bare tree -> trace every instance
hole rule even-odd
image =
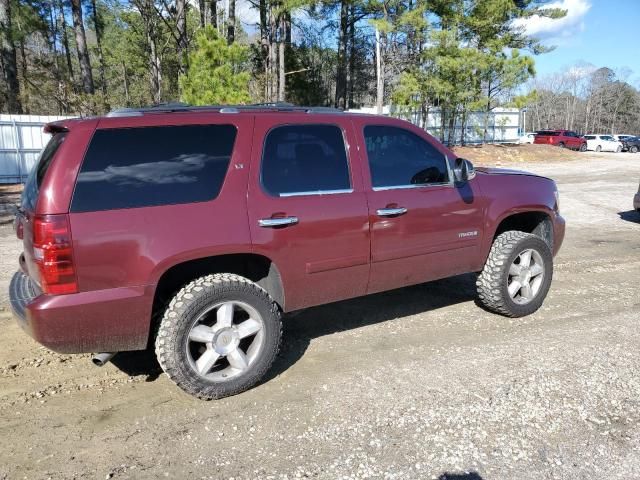
[[[81,0],[71,0],[72,15],[76,41],[77,50],[81,73],[83,90],[86,94],[94,94],[94,85],[89,55],[87,45],[85,31],[83,22],[82,5]]]

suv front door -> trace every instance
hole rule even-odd
[[[472,180],[461,186],[455,186],[448,160],[443,152],[434,146],[419,129],[396,124],[391,120],[381,121],[371,124],[360,120],[357,130],[361,144],[360,151],[368,161],[363,161],[363,175],[368,198],[371,238],[371,270],[368,292],[371,293],[423,282],[479,269],[479,250],[483,229],[481,199],[476,181]]]
[[[279,270],[284,287],[286,311],[293,310],[362,295],[366,292],[370,252],[367,203],[363,189],[359,165],[354,165],[354,156],[347,139],[353,137],[351,124],[345,121],[337,122],[293,113],[286,116],[289,123],[283,124],[283,115],[256,115],[254,139],[249,190],[249,219],[254,251],[271,259]]]

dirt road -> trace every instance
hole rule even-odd
[[[152,357],[144,354],[122,354],[101,370],[91,365],[88,357],[51,354],[26,337],[10,317],[4,291],[20,248],[8,227],[1,227],[0,373],[0,478],[274,478],[464,478],[468,479],[545,478],[640,478],[640,215],[629,210],[640,179],[640,154],[585,154],[584,160],[559,163],[517,165],[557,179],[561,195],[561,210],[568,223],[567,237],[556,263],[555,278],[544,308],[529,318],[511,320],[487,313],[474,304],[474,277],[467,275],[309,310],[286,320],[283,351],[269,380],[243,395],[206,403],[183,395],[160,372]]]

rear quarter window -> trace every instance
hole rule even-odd
[[[26,181],[22,196],[21,205],[25,210],[34,211],[40,187],[56,153],[66,137],[67,132],[61,132],[53,135],[41,153],[36,165],[30,173]]]
[[[187,125],[96,130],[85,157],[77,180],[71,208],[71,212],[82,212],[199,202],[211,200],[218,196],[228,169],[236,136],[236,127],[232,125]]]

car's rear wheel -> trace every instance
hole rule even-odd
[[[477,280],[478,299],[489,310],[510,317],[519,317],[531,314],[540,308],[550,287],[553,271],[553,262],[551,250],[543,239],[535,235],[519,231],[509,231],[501,234],[495,239],[483,270]]]
[[[205,399],[221,398],[239,393],[255,385],[271,366],[278,352],[281,335],[281,321],[278,307],[264,289],[243,277],[232,274],[216,274],[199,278],[186,285],[171,301],[160,324],[155,344],[158,361],[168,377],[189,394]]]
[[[599,145],[598,145],[595,150],[596,152],[600,152],[602,151],[602,147]]]
[[[565,143],[563,142],[561,142],[557,145],[561,148],[565,148]]]
[[[622,149],[619,145],[616,150],[616,153],[620,153],[622,150]]]
[[[629,148],[629,152],[632,153],[637,153],[638,151],[638,147],[636,146],[632,146]]]
[[[585,144],[581,144],[580,148],[579,149],[580,152],[585,152],[587,149],[587,145]]]

